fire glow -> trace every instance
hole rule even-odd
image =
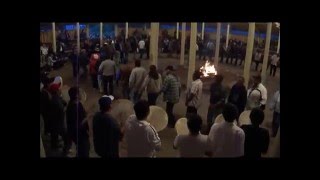
[[[209,61],[207,60],[204,66],[201,67],[200,70],[202,72],[204,77],[208,77],[210,75],[217,75],[217,72],[213,64],[211,65]]]

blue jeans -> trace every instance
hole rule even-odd
[[[148,101],[149,105],[155,105],[156,103],[156,102],[158,95],[157,93],[148,93]]]
[[[131,100],[134,104],[138,102],[140,100],[141,96],[141,94],[137,92],[133,92],[133,96],[131,96]]]

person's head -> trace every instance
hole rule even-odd
[[[202,74],[203,73],[198,70],[194,70],[196,71],[193,73],[193,80],[196,80],[201,78]]]
[[[261,83],[261,75],[256,75],[252,77],[254,86],[256,86]]]
[[[110,111],[111,107],[112,99],[109,97],[104,97],[104,96],[100,98],[99,101],[100,111],[104,113]]]
[[[191,134],[196,134],[194,135],[198,134],[201,129],[202,123],[202,119],[199,115],[195,114],[189,114],[187,117],[188,121],[187,119],[187,125],[189,130]]]
[[[97,46],[95,49],[95,53],[101,52],[100,51],[100,50]]]
[[[217,75],[215,75],[214,78],[214,82],[217,84],[221,84],[223,80],[223,76],[219,74]]]
[[[165,70],[167,74],[169,74],[173,72],[174,70],[173,66],[172,65],[168,65],[170,66],[167,66]]]
[[[139,100],[134,106],[134,108],[135,114],[138,120],[145,120],[149,114],[150,111],[149,104],[146,100]]]
[[[226,103],[228,104],[225,104],[222,114],[226,122],[233,122],[238,116],[238,110],[236,106],[230,103]]]
[[[150,66],[149,70],[150,68],[149,75],[150,77],[156,80],[159,78],[159,77],[156,66],[154,65],[150,65]]]
[[[141,65],[141,61],[139,60],[135,60],[135,67],[140,67]]]
[[[243,76],[239,76],[237,80],[237,84],[239,85],[243,85],[244,83],[244,77]]]
[[[255,108],[253,109],[252,109],[250,114],[250,118],[252,125],[257,126],[258,126],[263,122],[264,118],[264,114],[263,110],[262,110],[259,108]]]
[[[75,86],[71,87],[68,91],[68,94],[70,98],[70,101],[74,101],[78,99],[79,97],[80,99],[79,92],[79,88]]]

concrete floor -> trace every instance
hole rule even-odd
[[[91,120],[93,115],[97,110],[97,102],[101,95],[98,91],[92,88],[90,78],[86,80],[80,81],[80,86],[87,94],[87,100],[84,105],[88,113],[89,121]],[[159,133],[162,143],[162,147],[161,151],[157,153],[157,157],[177,157],[177,152],[172,146],[176,133],[175,129],[166,128]],[[187,82],[187,67],[188,55],[185,56],[185,66],[183,67],[179,66],[179,59],[176,57],[169,57],[165,54],[160,54],[158,60],[158,69],[163,70],[168,65],[173,65],[178,68],[177,72],[181,80],[183,87]],[[243,68],[244,64],[241,66],[236,66],[228,64],[220,63],[217,69],[218,73],[224,76],[223,84],[231,88],[235,81],[237,75],[243,75]],[[49,76],[54,76],[58,75],[62,76],[65,85],[72,86],[74,82],[72,75],[72,67],[70,63],[67,63],[63,68],[51,72]],[[268,76],[265,85],[268,91],[268,103],[271,98],[280,85],[280,69],[278,69],[275,77]],[[209,90],[209,82],[204,84],[203,91],[202,104],[198,111],[203,120],[203,124],[206,125],[206,118],[210,95]],[[186,108],[184,104],[185,96],[185,89],[180,98],[180,102],[174,106],[174,112],[177,119],[184,116],[186,112]],[[271,130],[272,112],[266,107],[265,114],[265,119],[262,126],[268,129],[271,135]],[[48,157],[56,157],[60,156],[60,152],[56,152],[50,151],[49,144],[49,140],[47,137],[43,137],[44,144],[46,151]],[[269,152],[264,157],[273,157],[272,153],[276,147],[274,144],[274,138],[270,138]],[[126,153],[125,144],[120,144],[120,156],[125,157]],[[157,101],[157,105],[165,109],[165,102],[162,101],[162,94]],[[148,70],[150,60],[142,60],[142,66]],[[196,67],[201,67],[204,63],[204,61],[196,59]],[[68,156],[73,158],[75,155],[75,146],[73,145],[72,149]],[[94,151],[92,143],[90,157],[97,157]],[[133,63],[134,59],[132,54],[129,55],[129,63]],[[115,87],[114,92],[121,92],[119,87]],[[254,65],[252,65],[251,74],[259,72],[254,71]],[[141,97],[147,99],[145,94]],[[261,65],[257,68],[260,69]],[[90,141],[92,142],[92,136]]]

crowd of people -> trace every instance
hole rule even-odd
[[[94,151],[101,157],[119,157],[119,142],[124,140],[127,144],[128,157],[155,157],[157,151],[161,150],[161,140],[156,130],[146,119],[150,111],[149,105],[157,105],[157,100],[160,94],[163,94],[163,99],[166,103],[166,112],[168,116],[168,128],[174,128],[176,121],[174,107],[180,100],[182,88],[179,76],[174,66],[168,65],[161,75],[156,66],[151,65],[148,71],[142,67],[140,60],[135,60],[134,68],[128,65],[128,54],[130,50],[130,41],[119,37],[114,41],[109,39],[101,48],[99,44],[86,41],[78,54],[75,49],[69,57],[72,63],[74,77],[86,79],[88,72],[91,78],[92,86],[104,95],[98,101],[100,109],[93,117],[92,123]],[[179,157],[251,157],[260,158],[261,154],[267,152],[269,143],[269,132],[260,126],[264,119],[264,111],[267,105],[267,90],[261,82],[261,76],[253,76],[251,85],[247,90],[244,84],[244,78],[240,76],[229,93],[223,85],[223,74],[214,76],[210,89],[210,96],[207,117],[207,130],[201,135],[202,119],[198,114],[198,110],[201,105],[203,83],[201,79],[202,73],[197,69],[193,74],[193,80],[187,88],[185,100],[187,123],[190,133],[186,135],[178,135],[173,142],[173,147],[179,150]],[[50,134],[51,149],[59,149],[58,136],[63,138],[63,156],[67,155],[73,142],[77,145],[77,157],[89,157],[90,146],[88,133],[89,129],[86,111],[81,102],[78,86],[71,87],[68,92],[71,101],[67,102],[61,97],[61,83],[57,83],[42,71],[40,81],[41,113],[44,123],[45,135]],[[134,104],[135,113],[129,117],[124,125],[120,125],[116,118],[110,114],[111,104],[115,97],[114,83],[122,88],[122,98],[130,99]],[[274,111],[272,126],[272,137],[276,136],[280,123],[280,91],[276,91],[269,108]],[[239,116],[245,110],[251,110],[250,119],[252,124],[238,127]],[[141,59],[146,50],[149,38],[139,39],[137,46]],[[231,41],[228,52],[235,52],[234,45],[243,50],[242,44],[238,45]],[[274,67],[280,57],[276,55],[272,58],[271,69],[275,73]],[[215,124],[215,119],[220,113],[224,116],[224,122]],[[207,54],[199,53],[199,57],[207,55],[212,58],[211,50]],[[208,41],[206,46],[209,50],[213,45],[212,41]],[[231,53],[227,59],[235,57],[237,62],[237,55]],[[142,99],[142,95],[146,90],[147,100]],[[67,128],[64,128],[64,121],[66,121]],[[198,46],[200,51],[202,47]]]

